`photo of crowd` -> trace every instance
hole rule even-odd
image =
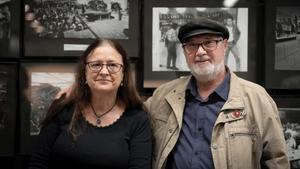
[[[300,169],[300,108],[279,108],[279,113],[283,127],[284,133],[285,138],[288,151],[288,155],[291,165],[291,169]]]
[[[32,14],[32,18],[26,18],[31,24],[32,29],[39,25],[43,28],[36,31],[36,35],[41,38],[97,38],[99,37],[117,39],[128,39],[129,19],[129,12],[128,14],[129,6],[127,0],[28,0],[31,1],[28,10]]]
[[[152,71],[188,71],[188,68],[185,62],[180,42],[178,41],[177,36],[178,30],[181,25],[199,18],[209,18],[220,22],[227,26],[230,33],[230,37],[228,40],[228,50],[226,54],[226,64],[234,71],[247,72],[248,53],[247,50],[248,46],[247,42],[248,36],[248,8],[173,8],[155,7],[153,10],[152,43],[153,41],[152,54]]]
[[[275,70],[300,70],[300,56],[299,58],[300,52],[300,7],[295,7],[289,6],[287,7],[277,7],[276,10],[275,36]]]

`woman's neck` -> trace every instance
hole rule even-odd
[[[105,112],[109,109],[116,104],[117,100],[117,93],[111,94],[106,93],[102,93],[100,94],[93,94],[91,98],[91,103],[96,111],[98,113]]]

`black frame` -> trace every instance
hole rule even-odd
[[[300,70],[276,70],[275,67],[275,49],[276,37],[275,33],[276,19],[276,12],[277,8],[284,7],[300,7],[300,1],[288,0],[283,1],[277,0],[266,0],[266,12],[265,17],[266,15],[265,38],[265,46],[266,44],[265,59],[265,87],[268,89],[300,89]],[[282,43],[282,40],[277,40],[277,43]]]
[[[25,21],[24,40],[24,57],[63,57],[61,56],[70,57],[74,57],[79,56],[83,53],[82,46],[86,46],[95,39],[88,38],[90,39],[70,38],[55,38],[57,39],[49,38],[38,38],[31,27],[29,21]],[[140,30],[140,15],[136,14],[139,13],[141,9],[139,0],[127,0],[129,8],[129,24],[128,39],[116,39],[125,49],[130,56],[135,57],[139,57],[140,47],[140,34],[138,33]],[[64,50],[64,44],[76,45],[80,45],[82,49],[78,50],[68,51]],[[27,4],[32,5],[33,0],[25,0],[24,5]]]
[[[154,0],[150,1],[145,1],[143,5],[144,18],[143,29],[143,34],[144,42],[143,46],[144,52],[144,56],[143,61],[144,65],[143,84],[143,88],[156,88],[161,84],[167,81],[177,78],[181,76],[189,75],[189,72],[171,71],[162,71],[156,72],[152,71],[152,19],[152,9],[155,7],[189,7],[193,8],[196,7],[219,8],[223,7],[223,0],[211,1],[187,0],[188,1],[172,0]],[[256,64],[258,49],[259,47],[256,42],[258,41],[256,37],[257,35],[257,10],[261,9],[258,1],[253,1],[249,2],[245,0],[240,0],[233,8],[248,8],[248,67],[247,65],[248,71],[246,72],[236,72],[239,76],[244,78],[256,82],[257,80],[256,73]]]
[[[1,105],[0,110],[0,122],[1,126],[0,131],[0,156],[13,156],[15,151],[15,136],[16,120],[17,116],[16,111],[17,113],[17,108],[16,106],[18,102],[17,97],[17,84],[18,80],[17,76],[18,72],[18,65],[17,63],[9,62],[1,62],[0,65],[1,86],[1,96],[0,101]]]
[[[0,58],[15,58],[19,57],[20,47],[19,48],[20,34],[20,9],[21,3],[20,5],[20,0],[11,0],[5,3],[8,3],[10,14],[10,21],[8,31],[9,29],[10,34],[8,38],[1,38],[0,41]]]
[[[31,131],[32,132],[30,123],[32,111],[31,105],[33,104],[31,98],[32,91],[33,89],[31,85],[31,76],[32,72],[41,72],[64,73],[75,73],[75,69],[76,65],[74,62],[65,61],[49,62],[44,61],[37,62],[27,62],[21,63],[20,72],[20,91],[21,96],[20,105],[21,114],[20,119],[21,123],[20,128],[21,133],[20,140],[20,154],[28,154],[32,153],[32,147],[38,135],[32,135]],[[51,92],[50,100],[54,94]],[[43,101],[44,98],[40,98],[39,101]],[[44,97],[48,98],[50,94]],[[44,113],[46,112],[46,108],[43,112]],[[53,85],[51,89],[53,92]]]

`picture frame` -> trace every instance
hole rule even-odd
[[[0,110],[0,147],[1,151],[0,152],[0,156],[3,156],[10,157],[14,156],[15,148],[15,133],[16,129],[17,111],[17,84],[18,80],[17,76],[18,72],[18,64],[13,62],[1,62],[0,65],[0,105],[1,103]]]
[[[266,13],[265,40],[265,44],[266,48],[265,53],[265,87],[268,89],[300,89],[300,48],[299,44],[300,30],[300,23],[295,21],[296,17],[300,17],[300,1],[287,0],[283,1],[277,0],[274,1],[270,0],[266,0]]]
[[[0,3],[0,47],[1,45],[0,52],[0,58],[15,58],[19,57],[20,49],[19,45],[20,37],[20,7],[21,5],[19,0],[1,0]]]
[[[21,114],[20,118],[21,120],[20,129],[21,133],[20,140],[20,154],[30,154],[32,151],[32,147],[38,135],[41,128],[40,124],[43,120],[57,92],[64,88],[71,86],[74,81],[75,77],[75,63],[68,61],[62,62],[64,61],[50,62],[52,63],[42,61],[38,62],[25,62],[21,63],[20,72],[20,92],[21,90],[20,105]]]
[[[174,68],[167,63],[167,50],[163,34],[167,33],[163,26],[163,25],[171,27],[169,23],[176,23],[177,25],[181,25],[192,19],[197,19],[197,17],[202,16],[204,10],[208,11],[206,16],[213,16],[208,14],[213,14],[215,9],[215,14],[224,17],[223,13],[219,11],[224,10],[223,1],[219,0],[211,2],[194,0],[183,1],[177,0],[153,0],[151,1],[145,1],[143,5],[144,16],[143,31],[144,43],[143,45],[144,53],[143,64],[144,62],[143,88],[156,88],[161,84],[176,78],[190,74],[186,64],[182,49],[179,43],[176,46],[176,52],[177,56],[176,63],[180,65]],[[234,6],[235,10],[231,8],[226,9],[236,14],[235,18],[242,16],[243,19],[239,19],[242,31],[240,49],[243,53],[243,61],[240,72],[235,72],[241,77],[255,82],[257,81],[256,72],[256,62],[258,50],[256,35],[257,35],[256,29],[257,21],[256,17],[257,11],[260,7],[258,2],[254,1],[250,2],[241,0]],[[231,69],[235,69],[233,58],[231,56],[231,65],[234,65]],[[242,12],[246,16],[239,15],[238,16],[236,11]],[[170,11],[174,9],[180,14],[175,14]],[[186,14],[187,11],[194,14]],[[246,19],[247,23],[241,22]]]
[[[139,80],[138,77],[139,79],[138,70],[138,59],[132,58],[128,59],[130,60],[130,64],[132,76],[134,84],[136,84],[136,87],[139,88],[139,83],[138,85]]]
[[[298,96],[276,96],[274,99],[278,106],[278,111],[279,115],[283,128],[283,130],[287,146],[288,157],[290,162],[291,168],[292,169],[299,169],[300,167],[300,129],[300,106],[299,108],[300,97]]]
[[[140,30],[140,16],[139,14],[141,9],[139,0],[117,0],[113,1],[109,0],[98,1],[94,0],[84,1],[75,1],[69,2],[57,0],[53,1],[47,1],[25,0],[24,5],[26,10],[25,15],[24,46],[24,57],[79,57],[89,44],[96,38],[109,38],[118,41],[125,49],[130,56],[135,57],[139,57],[140,43],[140,34],[138,33]],[[56,9],[57,17],[50,17],[45,13],[49,13],[50,6],[52,11]],[[53,8],[56,6],[62,6],[67,9],[68,12],[62,12],[60,8]],[[64,18],[56,22],[58,17]],[[44,8],[39,7],[43,4]]]

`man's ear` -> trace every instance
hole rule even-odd
[[[226,52],[228,45],[228,39],[224,39],[223,41],[225,52]]]

